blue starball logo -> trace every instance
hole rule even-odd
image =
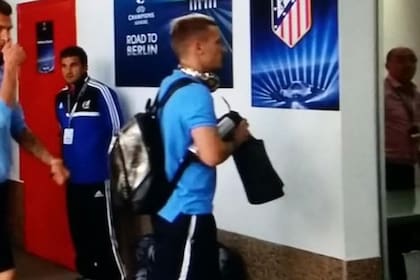
[[[145,13],[146,9],[145,6],[138,6],[136,9],[136,13]]]

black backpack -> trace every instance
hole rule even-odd
[[[163,142],[158,118],[158,114],[163,107],[173,94],[179,89],[195,81],[190,78],[183,78],[174,82],[168,89],[161,101],[158,101],[159,93],[152,104],[150,98],[147,103],[145,112],[138,113],[132,118],[127,123],[113,139],[110,146],[109,156],[111,173],[110,180],[111,196],[113,205],[119,207],[129,207],[133,213],[140,214],[155,214],[163,207],[172,193],[178,181],[191,161],[187,150],[184,158],[173,178],[170,182],[166,176],[164,164],[165,164]]]

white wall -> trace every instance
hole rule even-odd
[[[420,58],[420,28],[419,30],[420,22],[420,1],[416,0],[405,0],[401,1],[389,0],[383,0],[383,46],[384,62],[386,53],[393,47],[404,46],[412,48]],[[416,84],[420,86],[420,76],[418,72],[414,80],[415,80]]]
[[[264,109],[251,107],[250,72],[249,1],[233,0],[234,68],[235,89],[219,91],[233,107],[247,117],[255,135],[264,139],[274,165],[286,183],[286,197],[263,206],[252,206],[248,203],[231,160],[219,167],[217,195],[215,202],[215,213],[220,228],[261,239],[342,259],[359,259],[379,256],[379,242],[376,185],[374,102],[375,91],[374,52],[375,23],[373,18],[374,10],[372,1],[358,0],[340,0],[341,72],[341,112]],[[114,86],[113,1],[93,0],[77,0],[78,42],[89,53],[89,67],[91,75]],[[153,88],[117,88],[128,116],[143,109],[145,100],[157,91]],[[353,42],[359,42],[357,48]]]
[[[376,85],[378,80],[376,70],[376,32],[377,20],[375,16],[376,10],[375,1],[358,0],[348,1],[342,0],[340,8],[341,54],[341,85],[342,93],[341,98],[342,126],[342,171],[344,208],[345,256],[349,259],[356,259],[361,257],[380,256],[379,243],[380,238],[379,229],[378,180],[377,176],[378,162],[376,133],[378,123],[376,119]]]

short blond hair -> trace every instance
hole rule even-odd
[[[182,55],[182,51],[185,46],[184,44],[186,41],[194,36],[200,35],[206,31],[207,31],[209,26],[217,26],[216,21],[211,17],[203,14],[197,13],[194,13],[176,18],[171,21],[170,26],[171,45],[173,50],[178,57]]]

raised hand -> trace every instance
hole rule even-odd
[[[18,44],[10,43],[12,42],[6,42],[2,49],[4,63],[5,67],[18,67],[24,62],[26,58],[26,54],[22,47]]]
[[[243,119],[235,129],[234,134],[234,141],[237,147],[238,146],[239,146],[250,138],[250,133],[248,129],[249,125],[246,119]]]

